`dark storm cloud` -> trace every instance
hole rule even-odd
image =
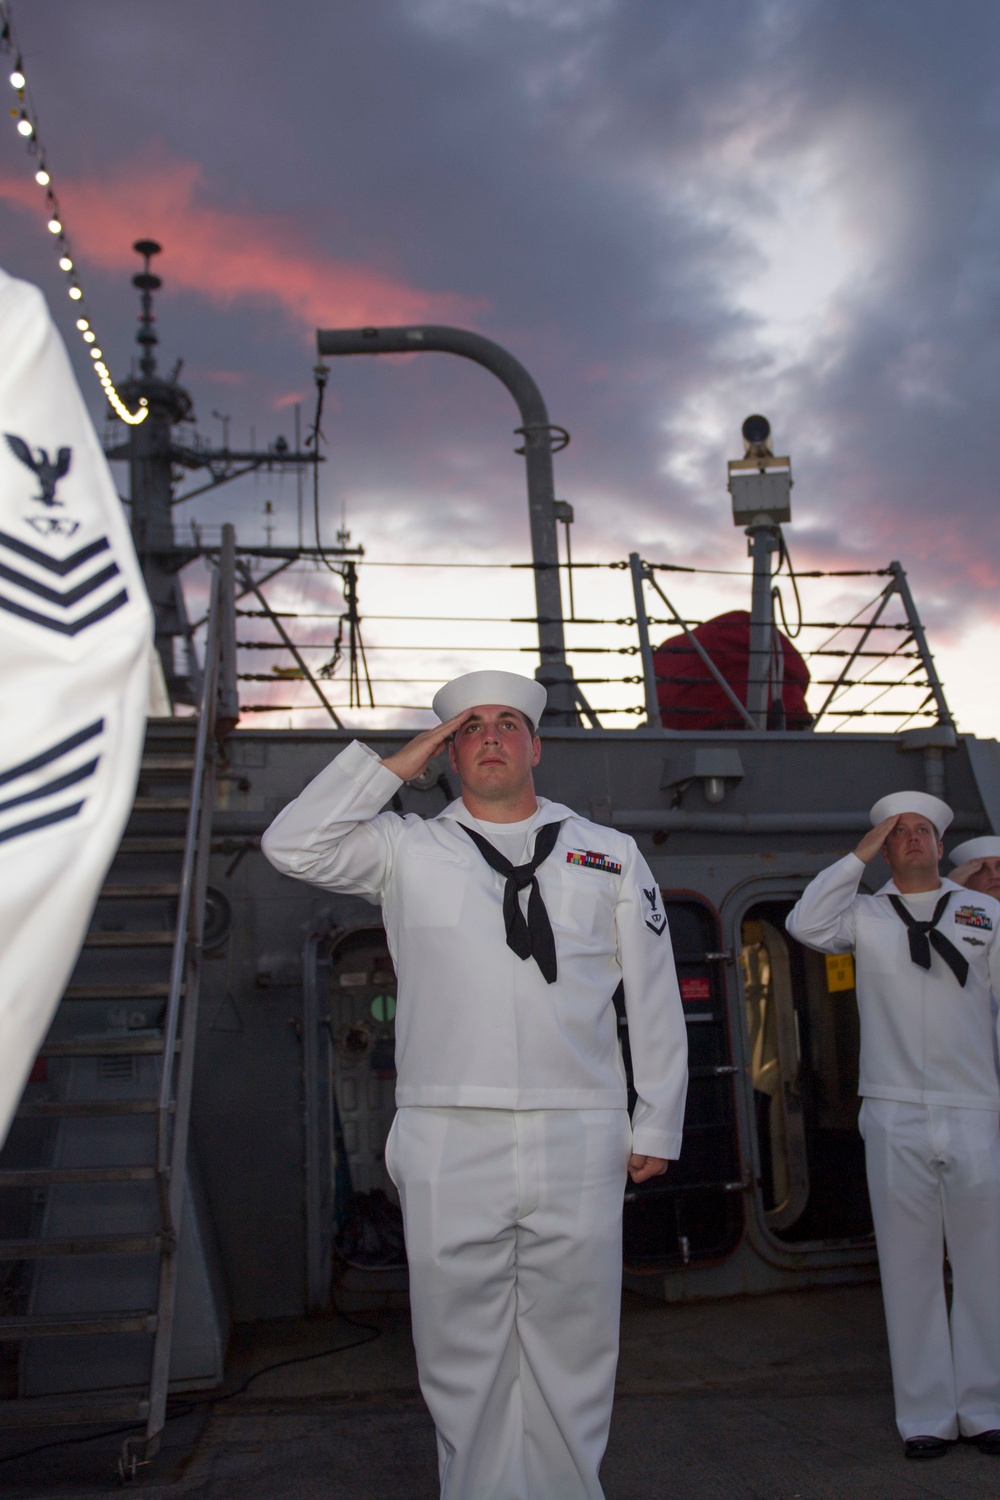
[[[594,555],[620,555],[638,539],[649,555],[738,558],[743,542],[730,523],[723,479],[746,411],[763,407],[796,464],[796,546],[811,565],[900,557],[912,567],[935,616],[991,608],[1000,561],[994,537],[1000,104],[994,73],[1000,14],[984,0],[952,9],[934,1],[689,0],[386,0],[340,5],[178,0],[171,6],[42,0],[15,12],[53,160],[97,223],[88,283],[115,368],[122,368],[132,331],[126,240],[148,232],[179,172],[192,184],[169,221],[160,312],[164,362],[184,353],[200,413],[233,412],[234,430],[290,428],[290,398],[310,399],[310,326],[364,306],[366,320],[465,321],[513,348],[575,439],[558,463],[560,490],[577,503],[580,543]],[[492,378],[452,359],[345,363],[331,377],[329,496],[334,512],[346,492],[355,530],[377,535],[408,507],[411,545],[490,545],[514,556],[527,546],[519,462],[510,452],[515,409]],[[7,267],[40,281],[62,310],[42,222],[4,192],[0,241]],[[5,183],[25,171],[13,136],[0,163]],[[127,187],[144,172],[154,191],[147,208]],[[246,525],[259,526],[260,492],[248,492]],[[222,497],[199,508],[209,522],[222,518]]]

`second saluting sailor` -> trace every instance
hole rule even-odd
[[[872,831],[845,857],[814,878],[787,919],[787,930],[802,943],[826,953],[854,953],[861,1032],[860,1082],[862,1130],[887,1326],[898,1429],[908,1458],[940,1457],[958,1436],[974,1441],[984,1453],[1000,1455],[1000,1105],[991,988],[1000,994],[1000,902],[939,877],[943,834],[953,817],[944,801],[915,791],[884,796],[871,810]],[[882,852],[893,878],[872,895],[857,893],[865,866]],[[942,1265],[945,1246],[952,1271],[953,1293],[949,1319]]]
[[[478,671],[449,683],[433,700],[442,723],[383,760],[358,742],[347,747],[274,822],[261,843],[267,858],[285,874],[380,904],[398,979],[396,1026],[397,1110],[385,1161],[400,1191],[409,1263],[412,1323],[421,1387],[436,1427],[443,1500],[600,1500],[599,1470],[609,1429],[619,1337],[622,1203],[627,1174],[637,1183],[661,1173],[680,1150],[687,1077],[686,1036],[665,913],[657,885],[632,839],[535,795],[532,774],[542,749],[534,730],[546,701],[544,686],[515,674]],[[433,819],[379,810],[447,745],[462,795]],[[623,981],[638,1100],[630,1127],[613,996]]]

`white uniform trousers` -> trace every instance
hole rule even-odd
[[[400,1192],[409,1265],[412,1324],[421,1388],[436,1426],[442,1500],[602,1500],[598,1471],[608,1437],[619,1344],[622,1208],[632,1130],[624,1110],[508,1110],[459,1107],[404,1107],[398,1111],[386,1149],[386,1163]]]
[[[865,1097],[861,1117],[889,1343],[897,1424],[902,1439],[925,1434],[950,1439],[1000,1427],[1000,1129],[997,1114],[989,1110],[929,1106]],[[943,1273],[943,1254],[946,1246],[954,1286],[949,1323]]]

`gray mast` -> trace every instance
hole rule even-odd
[[[186,674],[176,670],[173,639],[189,636],[178,574],[186,558],[176,550],[172,516],[173,478],[171,454],[173,426],[190,416],[193,404],[190,395],[177,382],[179,363],[169,380],[158,375],[155,351],[158,341],[153,310],[153,293],[162,286],[161,279],[150,271],[150,259],[161,252],[161,246],[153,240],[139,240],[133,247],[144,259],[144,269],[132,279],[140,294],[140,314],[136,340],[140,347],[139,372],[118,386],[123,400],[132,407],[143,404],[149,413],[144,422],[130,428],[126,447],[129,466],[132,535],[155,615],[155,641],[172,701],[194,703],[197,697],[197,682],[192,680],[193,655]],[[107,455],[120,456],[121,448]]]
[[[184,603],[179,573],[188,562],[218,549],[178,542],[173,523],[173,507],[242,475],[261,470],[298,470],[321,461],[316,453],[292,450],[281,436],[266,449],[230,450],[227,427],[222,448],[177,440],[175,426],[193,421],[193,400],[178,380],[183,361],[178,360],[168,378],[158,372],[155,350],[158,342],[152,296],[163,284],[150,269],[151,258],[161,253],[162,246],[150,239],[136,241],[132,247],[144,260],[143,270],[132,279],[141,296],[136,340],[141,350],[137,371],[117,385],[122,398],[132,409],[143,404],[149,413],[144,421],[129,428],[126,439],[105,449],[107,459],[129,464],[132,535],[155,616],[155,641],[172,703],[196,704],[200,699],[200,673]],[[210,478],[179,495],[174,492],[183,471],[208,470]],[[175,640],[184,641],[185,665],[179,670],[175,661]],[[277,556],[289,549],[272,549]]]

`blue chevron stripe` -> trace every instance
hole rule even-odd
[[[78,550],[62,560],[55,559],[51,555],[0,531],[0,543],[24,558],[35,563],[51,572],[64,577],[94,556],[109,549],[108,537],[102,537]]]
[[[74,587],[64,592],[51,588],[0,562],[0,577],[28,591],[45,600],[66,609],[94,591],[103,584],[119,574],[118,565],[113,562],[97,573],[92,575]]]
[[[72,637],[115,612],[128,601],[128,592],[123,588],[116,596],[90,613],[72,622],[58,621],[29,609],[0,594],[0,609],[60,634]]]
[[[103,731],[106,722],[102,718],[28,760],[0,772],[0,785],[5,785],[21,777],[52,763],[67,753],[90,740]]]
[[[28,792],[23,793],[0,803],[0,813],[31,801],[36,801],[77,784],[93,775],[101,757],[97,757],[88,763],[48,782]]]
[[[84,806],[84,801],[80,801],[10,828],[0,831],[0,844],[7,841],[76,816]]]

